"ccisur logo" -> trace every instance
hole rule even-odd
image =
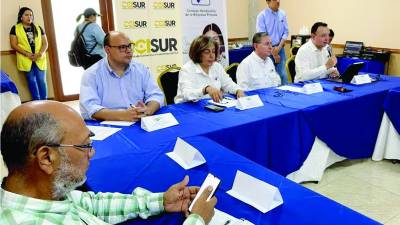
[[[176,25],[176,21],[174,20],[158,20],[154,21],[154,27],[157,28],[175,27]]]
[[[146,7],[146,2],[142,1],[122,1],[122,9],[145,9]]]
[[[173,2],[159,1],[157,1],[153,3],[153,9],[175,9],[175,3]]]
[[[161,38],[157,39],[156,38],[152,39],[145,39],[133,40],[132,43],[134,43],[135,48],[134,49],[134,53],[140,55],[150,55],[148,54],[156,55],[160,54],[173,53],[178,51],[177,46],[177,40],[174,38]]]
[[[127,20],[129,21],[124,21],[123,24],[124,29],[132,29],[147,28],[147,21],[141,21],[131,20]]]

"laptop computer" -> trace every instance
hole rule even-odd
[[[346,41],[343,53],[344,56],[353,57],[357,57],[361,55],[361,51],[363,50],[364,46],[363,42],[350,41]]]
[[[328,78],[328,80],[341,83],[350,83],[354,76],[357,75],[358,75],[359,71],[364,67],[364,62],[357,62],[348,66],[344,73],[342,74],[337,78]]]

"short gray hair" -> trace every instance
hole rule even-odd
[[[1,151],[5,163],[10,171],[17,169],[22,169],[25,167],[28,160],[28,156],[36,151],[40,147],[49,144],[59,144],[63,138],[64,132],[60,123],[49,113],[39,112],[41,113],[33,113],[18,119],[8,117],[4,124],[1,133]]]
[[[268,34],[267,32],[258,32],[254,34],[253,37],[252,42],[253,44],[260,43],[262,38],[269,35]]]

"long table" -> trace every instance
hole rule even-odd
[[[118,135],[110,138],[121,140],[120,146],[115,146],[108,142],[95,142],[96,154],[92,160],[88,172],[87,184],[93,191],[131,193],[133,189],[139,186],[155,192],[165,191],[169,186],[183,179],[184,175],[190,175],[189,185],[200,186],[208,173],[212,173],[223,181],[216,193],[218,200],[216,208],[239,218],[245,218],[256,224],[295,225],[321,225],[340,224],[344,225],[363,224],[380,224],[348,208],[303,187],[251,161],[205,137],[195,137],[183,138],[189,143],[198,149],[208,162],[198,167],[186,171],[164,154],[173,150],[175,140],[169,140],[160,145],[145,149],[133,145],[130,140],[123,140]],[[237,170],[241,171],[262,180],[279,188],[283,198],[284,204],[264,214],[252,207],[226,194],[231,187]],[[132,220],[125,224],[181,224],[184,219],[182,214],[165,214],[144,220]]]
[[[171,112],[181,124],[177,126],[149,133],[141,129],[138,124],[124,129],[113,137],[104,141],[117,147],[123,143],[127,143],[131,146],[150,151],[156,146],[161,147],[166,143],[180,137],[205,136],[255,162],[285,176],[299,169],[306,159],[316,138],[321,140],[338,155],[352,159],[371,157],[375,143],[383,113],[383,101],[389,89],[400,87],[400,79],[387,76],[381,76],[381,80],[375,83],[359,86],[347,84],[342,85],[354,91],[343,94],[332,89],[339,84],[319,79],[324,88],[324,92],[311,95],[299,94],[270,88],[249,92],[248,94],[258,94],[264,103],[263,107],[242,111],[231,107],[220,113],[209,112],[202,108],[208,103],[204,100],[198,102],[170,105],[161,109],[159,113]],[[92,125],[97,122],[87,122]]]

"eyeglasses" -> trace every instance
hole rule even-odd
[[[134,45],[133,43],[129,43],[128,45],[123,45],[113,46],[109,45],[109,47],[118,48],[120,52],[126,52],[129,48],[129,50],[133,50],[131,49],[135,46]]]
[[[89,154],[91,154],[93,151],[93,146],[91,142],[88,144],[82,144],[78,145],[70,144],[48,144],[45,146],[52,147],[71,147],[79,150],[85,152],[85,151]],[[95,135],[91,130],[89,133],[89,137],[91,137],[95,136]]]
[[[45,146],[52,147],[71,147],[81,151],[86,152],[89,154],[91,154],[93,150],[93,146],[92,143],[88,143],[90,144],[79,145],[69,144],[48,144]]]

